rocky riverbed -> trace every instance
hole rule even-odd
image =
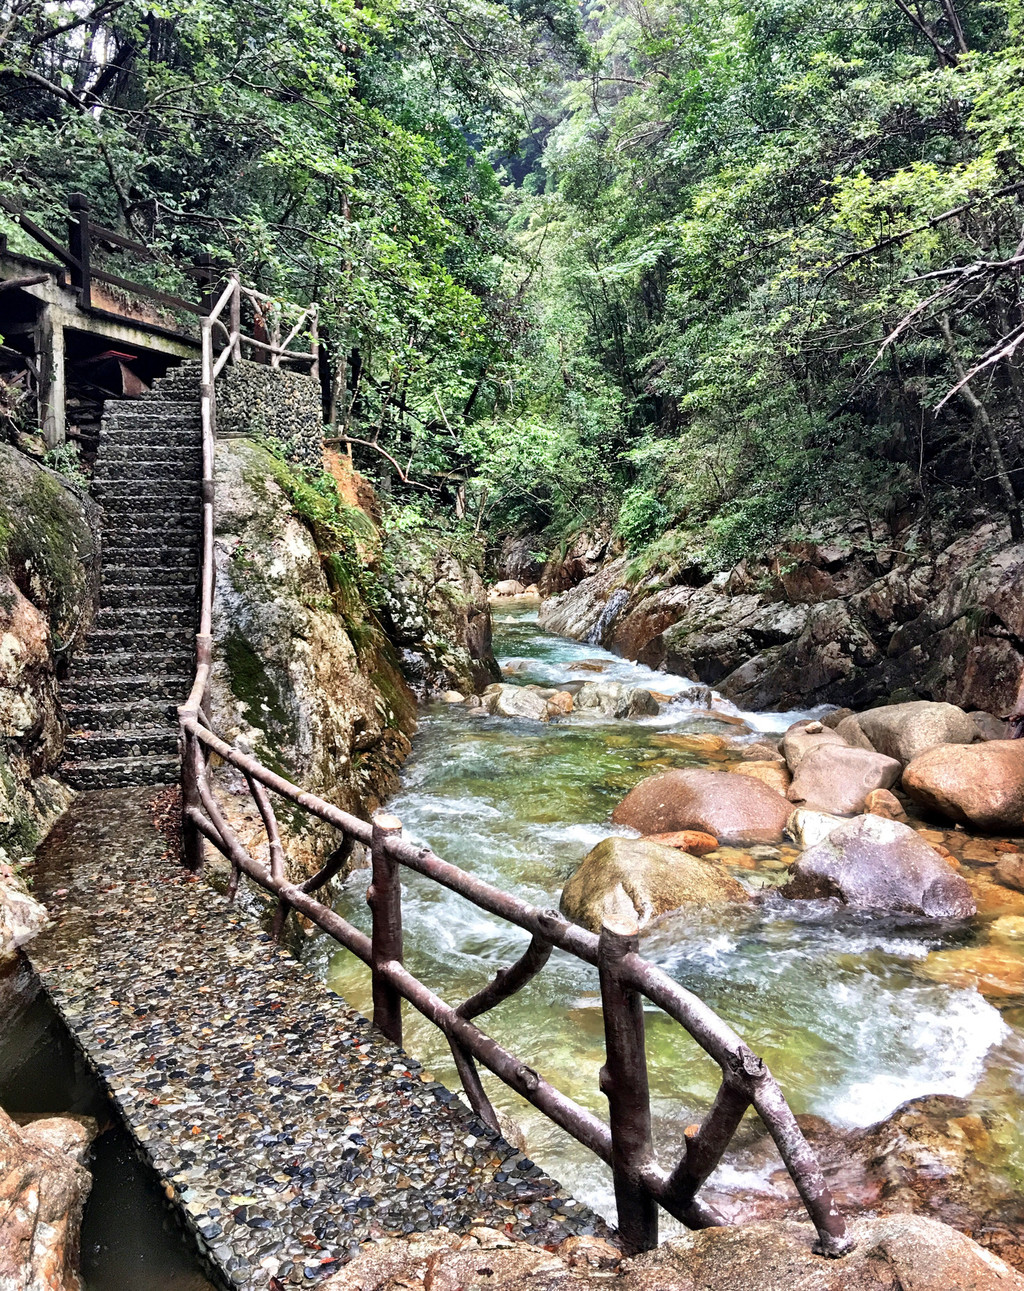
[[[603,847],[628,858],[646,834],[666,870],[685,853],[717,890],[712,900],[646,900],[651,893],[630,893],[646,924],[641,951],[720,1011],[769,1063],[826,1160],[833,1184],[851,1210],[919,1210],[957,1225],[1020,1266],[1024,1121],[1019,1106],[1024,1067],[1024,896],[1014,881],[1021,839],[925,816],[923,803],[904,792],[899,779],[918,753],[911,743],[882,752],[834,732],[846,715],[832,710],[745,713],[706,687],[538,629],[535,607],[497,606],[494,639],[504,675],[498,701],[441,703],[426,711],[394,809],[410,832],[451,860],[543,906],[556,905],[587,858]],[[591,970],[557,956],[533,985],[487,1018],[493,1033],[584,1104],[604,1113],[597,1077],[603,1055],[599,997]],[[406,945],[413,970],[450,999],[463,998],[524,948],[518,933],[413,877],[406,882]],[[648,1044],[657,1135],[669,1162],[681,1147],[681,1128],[703,1115],[715,1087],[715,1070],[666,1018],[649,1014]],[[735,1219],[793,1218],[800,1206],[774,1152],[752,1121],[708,1186],[714,1202]],[[689,794],[697,777],[708,776],[773,809],[752,833],[729,831],[720,799],[703,802],[701,814],[625,819],[619,806],[651,776],[681,776]],[[584,1200],[612,1215],[609,1181],[602,1166],[493,1082],[494,1101],[520,1122],[530,1151]],[[908,865],[896,898],[829,886],[829,859],[849,831],[867,828],[872,847],[898,844]],[[365,976],[346,956],[317,943],[311,953],[346,997],[367,1004]],[[656,696],[653,712],[577,705],[585,685]],[[454,1081],[440,1036],[414,1018],[408,1045],[444,1078]],[[994,747],[974,718],[946,712],[948,722],[964,721],[960,758]],[[359,922],[364,876],[356,875],[341,901],[346,915]],[[552,695],[572,696],[570,712],[548,712]],[[802,862],[817,890],[792,889]],[[806,789],[798,803],[784,797],[796,783]],[[929,912],[924,903],[941,895],[949,905]],[[517,711],[513,688],[531,694]],[[633,857],[624,872],[641,873]]]

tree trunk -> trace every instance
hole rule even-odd
[[[1019,503],[1006,465],[995,429],[987,410],[975,394],[969,382],[961,386],[959,394],[971,411],[972,419],[987,443],[995,474],[1005,504],[1013,540],[1020,541],[1024,536],[1024,530]],[[944,314],[940,320],[940,327],[959,381],[963,381],[966,373],[956,348],[948,316]]]

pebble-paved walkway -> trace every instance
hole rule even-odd
[[[370,1238],[447,1227],[460,1232],[480,1223],[546,1245],[573,1233],[606,1231],[590,1211],[570,1199],[526,1157],[486,1130],[447,1089],[423,1077],[419,1064],[370,1029],[369,1023],[272,943],[255,922],[163,855],[167,845],[152,823],[152,789],[117,789],[81,794],[37,855],[36,888],[57,922],[30,946],[31,962],[124,1115],[142,1150],[179,1198],[204,1250],[237,1287],[314,1286]]]

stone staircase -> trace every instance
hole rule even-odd
[[[70,727],[61,775],[73,788],[86,789],[175,782],[179,773],[176,709],[190,690],[194,667],[194,635],[197,628],[200,527],[201,436],[199,398],[200,364],[189,362],[168,373],[140,400],[107,401],[93,476],[93,494],[103,508],[100,607],[82,652],[76,655],[61,696]]]

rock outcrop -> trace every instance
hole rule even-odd
[[[0,863],[0,967],[14,959],[18,949],[42,931],[49,921],[48,913],[45,907],[30,894],[8,865]]]
[[[478,693],[501,676],[493,654],[490,609],[486,587],[477,570],[449,549],[442,536],[399,534],[387,540],[385,556],[388,569],[381,620],[390,639],[399,650],[405,679],[421,699],[448,690]]]
[[[62,757],[66,728],[58,699],[58,679],[65,672],[70,654],[86,633],[95,612],[98,550],[96,536],[97,509],[82,492],[55,473],[6,445],[0,445],[0,860],[18,861],[28,853],[70,801],[70,792],[51,775]]]
[[[615,823],[635,828],[645,835],[691,829],[709,833],[725,843],[747,845],[779,842],[793,808],[786,798],[756,779],[723,772],[687,769],[664,772],[641,781],[614,810],[612,818]]]
[[[396,657],[351,583],[339,584],[339,573],[323,563],[312,530],[296,511],[281,481],[281,463],[249,439],[220,441],[217,450],[216,596],[214,610],[214,667],[211,682],[211,718],[219,732],[305,788],[359,814],[391,793],[415,723],[413,698],[402,679]],[[289,860],[298,875],[308,875],[338,843],[333,831],[298,813],[281,821]],[[240,836],[259,852],[264,840],[258,814],[233,769],[223,767],[217,775],[223,803]]]
[[[11,1291],[80,1291],[80,1226],[83,1207],[91,1187],[91,1177],[84,1164],[95,1126],[76,1119],[57,1117],[38,1118],[20,1127],[0,1108],[0,1286]]]
[[[805,851],[794,864],[789,884],[783,890],[783,895],[794,899],[835,898],[851,906],[937,919],[963,919],[974,915],[977,907],[966,881],[923,839],[909,826],[874,815],[863,815],[830,831],[825,839]]]
[[[809,1224],[785,1220],[768,1221],[739,1227],[715,1227],[673,1238],[652,1251],[620,1262],[609,1244],[593,1238],[569,1238],[552,1252],[510,1240],[495,1230],[475,1229],[464,1238],[445,1231],[417,1235],[407,1241],[393,1239],[362,1250],[350,1265],[321,1284],[324,1291],[514,1291],[752,1291],[1024,1291],[1024,1277],[964,1234],[934,1219],[910,1214],[858,1219],[850,1226],[855,1248],[842,1259],[829,1260],[814,1252],[815,1233]]]
[[[1024,740],[994,740],[972,745],[947,744],[934,747],[914,759],[904,770],[902,784],[905,791],[924,809],[976,829],[1017,833],[1024,831]]]
[[[878,551],[878,533],[858,547],[858,533],[819,536],[815,541],[792,543],[758,567],[742,565],[715,575],[686,560],[638,576],[635,564],[621,557],[541,609],[541,625],[713,686],[744,709],[788,709],[828,702],[861,709],[894,696],[935,700],[1004,715],[1011,711],[1024,659],[1024,546],[1011,544],[1003,527],[987,522],[954,539],[935,534],[915,549],[904,536],[887,535],[889,552]]]
[[[606,920],[613,922],[624,917],[642,929],[659,916],[684,906],[702,907],[751,901],[747,891],[719,867],[677,849],[644,839],[630,839],[612,836],[602,841],[585,857],[563,888],[559,907],[569,919],[598,934]]]

